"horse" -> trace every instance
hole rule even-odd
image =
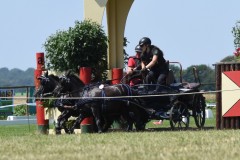
[[[39,88],[35,91],[34,96],[36,99],[36,100],[40,99],[44,97],[47,97],[52,96],[52,92],[55,88],[57,85],[59,81],[59,77],[52,74],[48,75],[48,71],[45,72],[40,76],[36,78],[40,81],[40,85]]]
[[[57,107],[57,108],[61,113],[61,114],[57,119],[55,126],[56,130],[57,135],[58,134],[60,133],[62,128],[64,129],[67,134],[69,131],[70,130],[66,127],[65,122],[72,116],[78,117],[79,113],[76,111],[74,111],[70,108],[75,104],[75,101],[65,98],[62,97],[55,100],[54,99],[53,108]],[[53,96],[53,92],[56,87],[59,83],[59,77],[52,74],[48,75],[48,71],[47,71],[39,77],[36,78],[40,81],[40,85],[39,88],[35,91],[34,96],[36,99],[37,100],[44,100],[43,98],[51,96]]]
[[[72,74],[68,74],[60,78],[60,82],[53,92],[56,96],[63,92],[74,97],[80,97],[80,98],[75,105],[75,110],[79,110],[81,113],[77,119],[75,123],[80,123],[84,117],[91,115],[95,118],[96,123],[99,133],[106,131],[109,125],[116,117],[123,116],[125,120],[127,120],[128,124],[127,131],[131,131],[134,122],[137,130],[142,130],[142,126],[145,126],[145,123],[141,119],[138,107],[133,98],[116,98],[122,96],[131,96],[135,94],[129,85],[124,84],[110,85],[94,85],[84,86],[79,78]]]
[[[62,96],[61,101],[57,101],[54,106],[58,106],[59,111],[60,109],[61,114],[58,118],[57,124],[56,127],[56,132],[59,133],[60,133],[61,128],[64,128],[65,132],[68,133],[73,133],[73,132],[77,125],[77,123],[74,123],[74,127],[72,127],[71,131],[68,127],[68,130],[65,126],[65,124],[71,116],[75,117],[79,117],[80,113],[82,112],[86,113],[87,117],[93,116],[91,114],[87,114],[91,112],[89,111],[81,110],[81,111],[75,108],[74,107],[74,106],[77,101],[77,99],[73,99],[73,97],[78,97],[81,95],[79,94],[82,90],[82,87],[83,89],[85,85],[81,80],[78,86],[73,86],[68,84],[70,84],[66,78],[65,74],[66,75],[67,75],[71,73],[71,71],[67,71],[64,75],[59,78],[59,82],[58,84],[53,91],[53,95],[54,97],[58,97]],[[65,86],[70,90],[64,90],[66,89],[59,86]],[[79,78],[74,78],[78,81]]]

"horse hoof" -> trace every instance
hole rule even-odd
[[[70,129],[72,130],[69,130],[69,134],[74,134],[74,130]]]
[[[61,130],[57,130],[55,131],[56,135],[60,135],[61,134]]]

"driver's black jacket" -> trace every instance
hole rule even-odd
[[[156,64],[152,67],[149,69],[152,71],[156,74],[165,74],[167,75],[169,70],[168,65],[168,64],[163,56],[163,52],[157,47],[153,45],[150,46],[150,50],[147,54],[147,52],[142,53],[141,57],[141,61],[146,65],[150,63],[152,61],[153,55],[157,55],[158,56],[158,60]]]

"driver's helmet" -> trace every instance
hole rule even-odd
[[[142,51],[142,49],[140,45],[138,45],[135,47],[135,51],[139,53],[143,52]]]
[[[145,45],[151,45],[151,41],[150,38],[146,37],[144,37],[140,39],[139,44],[140,46]]]

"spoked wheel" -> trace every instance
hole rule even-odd
[[[170,122],[171,128],[173,130],[177,129],[180,130],[186,130],[189,126],[189,116],[190,116],[187,105],[186,105],[183,103],[179,101],[178,101],[174,103],[171,109],[170,114],[170,120],[169,118]]]
[[[195,95],[195,96],[193,104],[194,105],[193,108],[193,115],[195,122],[196,126],[199,128],[203,128],[205,123],[205,109],[206,107],[205,98],[202,94],[199,94]]]

